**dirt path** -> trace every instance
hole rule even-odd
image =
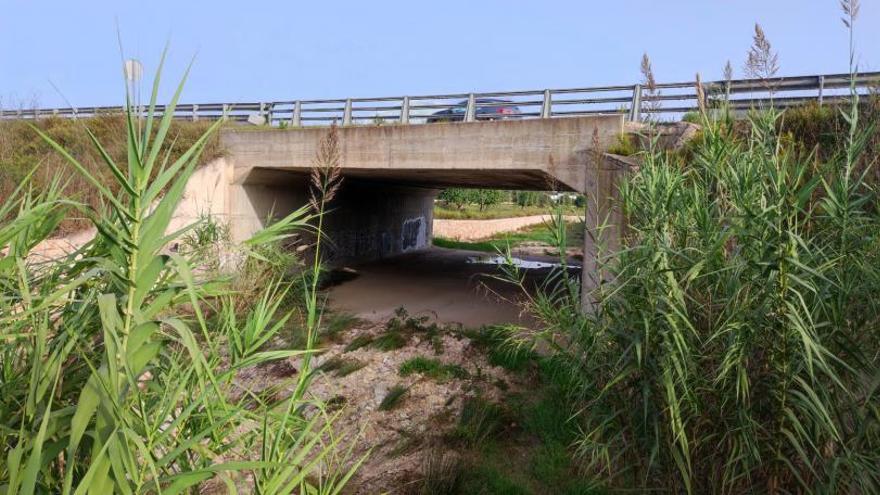
[[[550,221],[552,217],[551,215],[536,215],[530,216],[482,220],[469,220],[435,219],[433,223],[433,236],[463,241],[486,239],[498,233],[515,231],[525,227]],[[578,221],[581,217],[575,216],[565,216],[566,221]]]

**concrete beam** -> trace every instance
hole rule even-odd
[[[585,191],[587,177],[598,169],[593,162],[594,129],[601,149],[607,149],[623,130],[624,118],[620,115],[598,115],[585,117],[491,121],[421,125],[362,126],[345,127],[338,130],[343,174],[350,177],[438,188],[457,186],[520,189]],[[325,128],[276,129],[241,129],[223,130],[221,141],[236,169],[235,176],[244,183],[261,175],[252,170],[308,171],[312,165],[320,140],[327,132]]]

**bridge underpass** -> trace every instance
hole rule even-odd
[[[605,151],[623,130],[623,115],[600,115],[581,117],[441,124],[426,126],[371,126],[343,127],[338,129],[343,184],[326,219],[327,234],[333,242],[332,262],[364,262],[430,247],[434,199],[444,187],[577,191],[586,194],[588,199],[604,205],[614,193],[614,182],[621,171],[609,162],[600,167],[595,162],[596,151]],[[221,140],[226,151],[229,185],[225,208],[233,241],[244,240],[266,224],[267,219],[283,215],[305,204],[308,199],[308,180],[321,139],[327,134],[327,128],[294,129],[239,129],[222,131]]]

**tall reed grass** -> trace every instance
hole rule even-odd
[[[641,154],[641,165],[622,186],[620,204],[628,220],[623,250],[603,256],[595,313],[580,313],[577,280],[560,271],[531,302],[534,314],[544,323],[543,333],[578,412],[571,420],[581,431],[575,447],[586,471],[606,480],[609,486],[682,493],[880,493],[880,292],[880,227],[876,191],[866,177],[877,158],[862,155],[875,130],[875,123],[860,120],[860,96],[851,89],[851,105],[842,109],[841,118],[846,122],[841,147],[820,157],[792,148],[778,131],[787,114],[771,109],[750,113],[746,132],[739,132],[729,112],[700,114],[703,136],[683,163],[676,155],[653,148]]]
[[[194,275],[195,255],[167,250],[168,244],[192,231],[193,226],[168,234],[169,222],[185,185],[219,122],[178,154],[168,139],[174,109],[184,83],[180,83],[162,118],[153,113],[161,78],[159,65],[146,118],[140,120],[131,110],[125,115],[126,151],[122,161],[111,156],[90,129],[82,128],[115,184],[110,185],[37,125],[32,128],[101,198],[91,206],[63,198],[64,180],[56,179],[46,188],[36,188],[27,178],[0,206],[0,296],[0,490],[5,494],[62,493],[66,494],[238,492],[338,494],[359,463],[348,469],[341,438],[333,433],[333,418],[321,405],[304,398],[321,310],[315,284],[298,284],[305,292],[308,340],[304,350],[268,347],[283,330],[288,316],[280,302],[290,287],[284,280],[266,281],[266,288],[247,314],[237,315],[229,287],[207,272]],[[83,216],[99,231],[96,237],[80,249],[60,259],[37,263],[31,255],[35,246],[52,234],[70,211]],[[290,392],[267,397],[247,390],[238,394],[237,375],[272,361],[299,357],[299,374]],[[277,221],[244,244],[249,252],[318,224],[324,212],[322,198],[318,212],[305,207]],[[301,276],[315,280],[320,267],[320,241],[314,266]],[[327,193],[320,183],[316,198]]]

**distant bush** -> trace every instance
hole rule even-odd
[[[509,192],[495,189],[448,188],[439,194],[438,199],[449,205],[461,208],[466,205],[471,204],[478,205],[480,212],[488,207],[499,203],[509,196]]]

